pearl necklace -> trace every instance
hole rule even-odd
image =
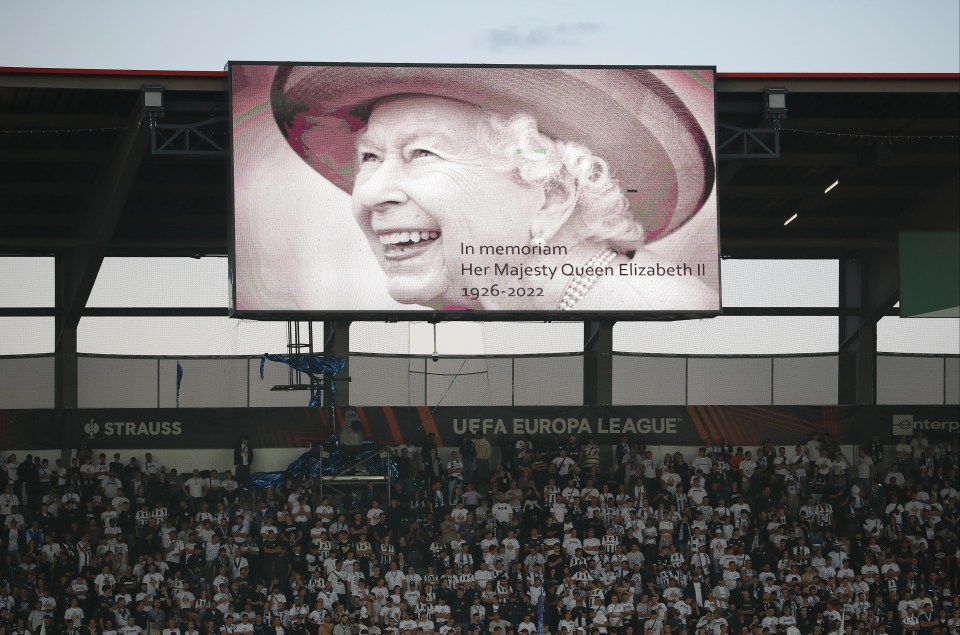
[[[558,307],[560,311],[570,310],[586,295],[602,275],[591,273],[587,275],[577,275],[569,283],[564,292]],[[604,249],[585,263],[584,268],[591,268],[595,270],[606,266],[616,258],[618,253],[610,249]]]

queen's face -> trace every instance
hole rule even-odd
[[[450,99],[428,96],[403,96],[379,102],[375,107],[357,145],[357,172],[353,194],[353,212],[387,277],[390,295],[399,302],[435,305],[452,304],[469,306],[473,303],[460,292],[461,287],[475,285],[493,276],[492,264],[505,259],[480,256],[480,245],[528,245],[531,221],[544,202],[543,189],[521,185],[505,168],[506,158],[496,159],[480,139],[487,115],[474,105]],[[463,275],[466,266],[490,267],[485,274]]]

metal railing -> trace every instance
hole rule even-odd
[[[349,405],[435,406],[440,405],[582,405],[583,399],[584,354],[580,353],[507,356],[443,356],[435,361],[428,355],[381,355],[352,353],[349,362]],[[613,353],[612,391],[614,404],[812,405],[837,403],[838,361],[837,354],[720,356]],[[288,366],[268,362],[261,380],[259,356],[180,357],[78,355],[78,406],[84,408],[176,408],[176,363],[183,367],[179,407],[304,407],[310,402],[309,392],[292,388]],[[960,355],[883,354],[877,356],[877,404],[960,404]],[[53,408],[54,399],[54,357],[50,354],[0,357],[0,409]]]

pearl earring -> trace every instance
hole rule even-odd
[[[544,237],[537,235],[539,236],[536,236],[532,237],[530,243],[534,246],[543,246],[546,241],[542,238]]]

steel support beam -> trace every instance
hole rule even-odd
[[[607,405],[612,402],[613,356],[613,331],[614,321],[584,321],[583,387],[583,405]]]
[[[115,90],[140,92],[145,83],[163,84],[165,91],[198,91],[222,94],[226,92],[226,73],[218,71],[178,71],[169,73],[152,71],[133,72],[120,74],[95,71],[83,72],[74,72],[67,70],[58,73],[42,72],[33,72],[28,71],[11,73],[0,73],[0,86],[21,87],[44,89]]]
[[[873,404],[876,400],[877,323],[885,315],[889,315],[900,294],[899,281],[899,265],[897,248],[893,245],[890,249],[863,255],[858,259],[840,259],[839,375],[839,400],[841,404]],[[925,200],[904,210],[902,229],[956,231],[960,218],[956,213],[960,200],[957,177]]]
[[[77,334],[76,324],[65,324],[66,317],[63,307],[63,300],[69,293],[69,280],[70,276],[69,265],[61,258],[55,260],[55,302],[57,306],[55,310],[55,329],[58,334],[54,349],[55,359],[55,408],[59,411],[78,408],[78,385]]]
[[[717,123],[718,137],[717,158],[721,160],[730,159],[776,159],[780,157],[780,137],[779,130],[775,128],[743,128],[729,124]]]
[[[833,199],[856,200],[881,198],[886,199],[901,199],[910,203],[930,196],[932,190],[929,186],[883,185],[865,185],[861,186],[844,184],[844,175],[839,176],[841,185],[830,192],[829,196]],[[821,196],[825,187],[831,183],[826,179],[822,184],[794,186],[764,185],[731,185],[724,190],[723,195],[731,199],[782,199],[786,198],[809,199]]]
[[[155,155],[169,155],[203,157],[218,157],[226,155],[226,117],[214,117],[205,120],[189,124],[156,124],[151,126],[151,152]]]
[[[859,258],[840,259],[840,299],[838,362],[838,395],[840,404],[867,405],[876,403],[877,324],[879,320],[888,313],[899,298],[899,285],[898,262],[895,251]]]
[[[848,314],[839,317],[838,398],[840,404],[849,404],[872,403],[874,391],[873,384],[866,376],[870,371],[863,358],[870,348],[871,332],[875,359],[875,330],[861,329],[861,323],[863,307],[863,278],[862,263],[851,258],[840,260],[840,309]]]
[[[350,372],[349,365],[350,342],[349,331],[351,322],[347,320],[328,320],[323,322],[323,355],[345,359],[347,364],[343,372],[344,377],[349,377]],[[325,374],[323,378],[324,402],[328,407],[332,405],[346,406],[350,404],[349,395],[350,381],[337,381],[333,375]]]
[[[229,309],[225,307],[202,306],[166,307],[87,307],[81,312],[84,317],[229,317]],[[785,306],[781,307],[746,306],[742,307],[724,307],[723,316],[836,316],[846,314],[837,308],[830,307]],[[55,317],[57,310],[53,307],[44,307],[0,307],[0,317]],[[899,309],[891,305],[882,313],[886,316],[899,316]]]
[[[841,404],[873,404],[876,400],[877,323],[884,316],[890,314],[900,295],[898,250],[895,244],[886,249],[861,254],[857,257],[840,259],[839,376],[839,399]],[[956,213],[960,200],[958,177],[937,190],[929,193],[925,199],[905,208],[901,218],[901,229],[955,231],[960,221]]]
[[[888,313],[900,297],[898,251],[893,248],[885,252],[878,252],[857,260],[843,258],[840,262],[840,309],[851,313],[839,316],[839,400],[841,404],[874,404],[876,400],[877,322]],[[955,213],[960,200],[957,177],[932,197],[907,209],[904,214],[905,224],[918,228],[944,231],[955,230],[960,221]],[[854,309],[859,309],[859,317],[852,315]]]
[[[873,74],[817,73],[813,74],[795,73],[729,73],[717,75],[717,93],[761,93],[774,82],[776,86],[785,88],[791,93],[956,93],[960,90],[960,84],[953,74],[932,74],[916,76],[889,74]]]
[[[91,198],[84,212],[80,217],[82,224],[77,228],[80,239],[77,247],[58,255],[57,259],[65,266],[62,294],[58,296],[58,315],[60,323],[57,329],[57,342],[64,337],[69,337],[69,330],[75,330],[94,284],[142,160],[146,153],[149,137],[141,123],[141,107],[138,103],[130,114],[126,128],[120,133],[109,158],[97,177]]]
[[[229,309],[225,307],[193,307],[186,306],[182,307],[88,307],[83,310],[82,317],[229,317]],[[731,316],[832,316],[845,315],[842,311],[833,307],[807,307],[803,306],[765,307],[725,307],[722,315]],[[0,317],[56,317],[56,307],[44,307],[0,307]],[[884,316],[899,316],[899,309],[891,305],[883,312]]]
[[[55,406],[57,419],[65,418],[67,411],[78,407],[78,384],[77,329],[81,315],[98,274],[108,244],[112,236],[141,160],[145,153],[148,137],[140,131],[140,109],[138,105],[131,114],[127,128],[122,131],[110,157],[98,175],[93,196],[82,216],[83,226],[78,228],[82,238],[76,247],[56,256],[55,263],[55,328],[56,336],[54,350]],[[69,464],[71,448],[65,445],[61,449],[61,457],[65,465]]]

